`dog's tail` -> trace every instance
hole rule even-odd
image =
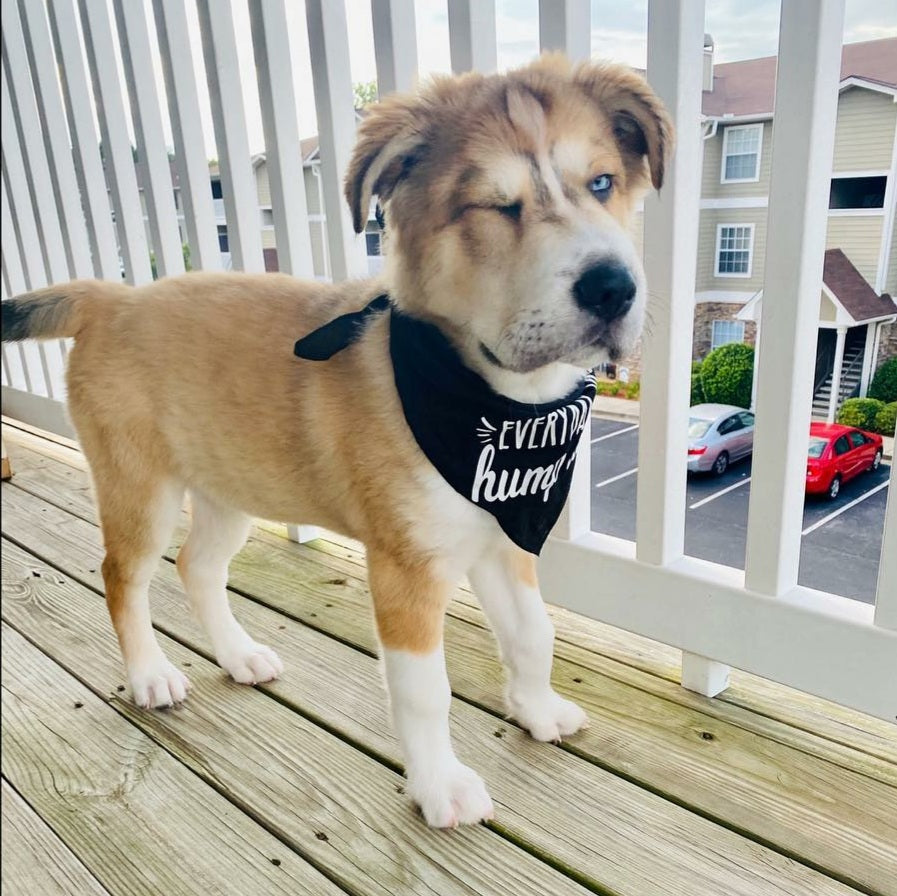
[[[126,296],[132,288],[125,284],[96,280],[80,280],[53,286],[22,294],[2,302],[2,342],[17,341],[30,338],[43,339],[66,337],[76,337],[89,317],[96,311],[102,312],[101,305]]]

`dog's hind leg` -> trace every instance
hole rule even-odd
[[[493,815],[493,806],[483,782],[475,772],[461,763],[454,754],[449,731],[450,688],[446,672],[442,640],[444,615],[450,592],[449,586],[434,576],[426,563],[414,564],[404,563],[372,550],[367,558],[376,620],[394,724],[404,757],[408,782],[407,793],[420,808],[428,824],[435,827],[454,827],[460,824],[474,824]]]
[[[538,587],[534,557],[509,543],[505,551],[490,553],[475,564],[468,576],[498,641],[501,655],[508,674],[507,699],[509,714],[540,741],[558,741],[586,726],[589,720],[578,705],[558,695],[551,686],[551,670],[553,658],[554,629],[548,616]]]
[[[273,650],[254,641],[236,620],[231,612],[226,590],[229,562],[245,543],[251,526],[251,519],[242,512],[222,505],[199,492],[191,489],[192,523],[189,535],[177,556],[177,566],[191,606],[210,639],[218,663],[237,682],[251,684],[272,680],[283,671],[283,665]]]
[[[148,592],[150,582],[175,526],[183,495],[182,487],[170,479],[132,476],[108,463],[103,466],[103,476],[96,479],[96,490],[106,552],[102,567],[108,608],[119,642],[135,702],[145,708],[168,706],[184,701],[189,685],[186,676],[167,660],[152,630]]]

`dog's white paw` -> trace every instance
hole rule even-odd
[[[562,697],[551,689],[538,695],[510,695],[508,700],[511,717],[530,732],[531,736],[538,741],[559,743],[563,737],[571,735],[588,726],[589,722],[586,714],[577,704]]]
[[[248,638],[237,645],[221,652],[218,658],[219,665],[238,683],[247,684],[258,684],[276,679],[284,670],[283,662],[271,648],[257,643]]]
[[[483,820],[491,820],[494,815],[494,807],[482,779],[471,769],[454,759],[443,768],[424,775],[409,775],[407,793],[419,807],[428,825],[437,828],[455,828],[461,824],[476,824]]]
[[[135,702],[144,709],[169,707],[184,701],[191,686],[187,677],[165,658],[161,658],[155,661],[130,670],[129,677]]]

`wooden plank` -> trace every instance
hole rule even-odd
[[[143,713],[109,685],[121,677],[115,641],[100,598],[19,549],[4,545],[9,564],[4,590],[4,612],[35,644],[50,652],[103,697],[108,696],[116,710],[243,809],[262,819],[287,845],[308,857],[354,894],[429,896],[433,894],[558,894],[562,896],[585,896],[584,889],[482,826],[457,831],[451,836],[425,828],[415,817],[403,793],[400,776],[259,691],[229,683],[218,669],[182,645],[163,638],[163,647],[174,663],[189,666],[195,689],[188,703],[176,713]],[[226,892],[269,892],[238,887],[236,881]],[[304,893],[332,892],[315,889],[299,889]],[[361,700],[371,703],[371,690]]]
[[[461,757],[483,773],[498,807],[498,822],[510,835],[619,894],[751,893],[822,892],[833,883],[781,855],[734,834],[580,758],[572,752],[537,744],[513,726],[457,699],[453,701],[453,735]],[[254,636],[275,646],[290,671],[270,688],[281,700],[395,764],[400,761],[382,700],[370,697],[380,691],[377,660],[249,600],[234,599],[235,612]],[[848,800],[838,832],[866,857],[866,866],[839,851],[835,874],[886,879],[897,863],[897,851],[886,839],[894,790],[858,775],[851,776],[852,791],[843,792],[842,769],[817,762],[806,775],[796,766],[777,770],[778,790],[803,795],[806,809],[773,791],[762,807],[762,818],[770,828],[808,828],[791,840],[825,838],[830,818],[819,818],[817,803]],[[14,510],[20,500],[12,486],[3,487],[3,511],[17,538],[82,582],[98,589],[100,552],[94,534],[76,517],[63,524],[52,507],[24,515]],[[692,728],[692,719],[670,712],[658,722],[663,735],[650,746],[663,762],[690,779],[696,775],[687,756],[682,770],[680,741],[692,739],[706,747],[708,760],[703,772],[714,776],[714,786],[725,794],[732,788],[726,766],[744,750],[758,750],[749,760],[760,769],[766,764],[766,743],[737,744],[738,732],[726,732],[718,726]],[[602,711],[603,694],[593,693],[589,709],[600,718],[600,726],[613,725],[615,714],[626,714],[631,735],[613,729],[599,741],[607,754],[624,768],[642,762],[641,754],[648,751],[640,729],[650,729],[656,721],[634,703],[639,693],[629,691],[627,704],[610,696],[613,712]],[[204,641],[186,615],[173,568],[163,563],[154,584],[154,617],[160,629],[202,652]],[[498,671],[461,640],[450,637],[448,654],[455,657],[455,679],[468,663],[485,702],[500,689]],[[46,601],[5,599],[5,612],[19,627],[26,624],[18,613],[39,612]],[[571,747],[578,755],[583,738],[577,737]],[[666,868],[662,882],[651,870]]]
[[[112,893],[177,896],[181,894],[311,892],[335,895],[341,892],[311,866],[205,784],[188,769],[5,623],[3,627],[2,763],[4,776],[57,832],[93,874]]]
[[[643,690],[817,756],[897,785],[897,744],[891,724],[737,670],[732,673],[732,686],[713,702],[691,695],[678,685],[678,650],[591,620],[562,608],[548,607],[558,634],[556,656]],[[282,585],[284,600],[290,600],[289,576],[304,584],[309,578],[308,563],[318,570],[321,582],[344,577],[351,586],[340,592],[340,602],[328,611],[346,615],[345,625],[361,619],[360,637],[373,637],[365,621],[369,609],[363,551],[344,538],[337,541],[318,540],[303,548],[285,545],[278,526],[261,522],[246,551],[255,550],[256,539],[269,546],[256,549],[270,552],[290,569]],[[28,476],[18,484],[93,523],[97,517],[86,476],[73,477],[55,461],[83,470],[85,466],[83,456],[12,428],[8,437],[17,444],[17,464]],[[483,615],[470,592],[460,588],[449,609],[450,615],[487,629]],[[332,589],[305,593],[310,612],[321,613],[334,597]],[[185,513],[175,543],[185,536],[189,519]],[[859,752],[883,761],[871,763]]]
[[[3,858],[2,867],[2,894],[29,893],[44,896],[108,896],[108,891],[102,886],[50,828],[4,780],[0,784],[2,795]]]

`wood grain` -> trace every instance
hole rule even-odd
[[[831,874],[868,886],[878,886],[891,875],[897,881],[897,855],[892,836],[892,817],[897,791],[874,778],[876,761],[862,753],[856,758],[863,775],[699,711],[559,659],[555,669],[555,684],[562,693],[578,701],[588,711],[593,725],[570,742],[572,752],[656,790]],[[252,542],[233,564],[231,581],[263,604],[292,611],[307,622],[373,653],[375,643],[363,584],[296,560],[291,544]],[[456,694],[501,715],[502,673],[487,631],[452,618],[446,626],[448,668]],[[32,497],[6,490],[3,507],[10,531],[28,534],[25,542],[56,563],[72,565],[93,535],[84,523]],[[257,638],[277,639],[281,632],[274,628],[277,617],[265,617],[252,602],[235,601],[238,614]],[[193,626],[187,631],[176,602],[170,615],[157,613],[156,620],[179,638],[202,645],[202,634]],[[388,726],[388,720],[377,718],[366,732],[351,735],[361,740]],[[174,595],[179,593],[173,572],[162,565],[160,574],[171,582]],[[349,712],[335,723],[351,732]],[[58,539],[77,528],[79,535],[63,544]],[[295,654],[304,658],[309,647],[296,643]],[[97,570],[98,553],[85,557]],[[95,573],[85,581],[102,588]],[[42,527],[31,525],[40,513]]]
[[[4,617],[108,700],[140,730],[230,799],[232,815],[251,811],[293,849],[327,871],[343,887],[356,894],[425,896],[465,894],[585,896],[582,887],[482,826],[449,833],[427,829],[416,816],[402,790],[402,777],[259,691],[231,683],[217,667],[171,639],[161,639],[170,659],[188,670],[195,686],[187,703],[175,712],[140,711],[115,685],[120,676],[116,645],[100,598],[13,546],[5,546]],[[233,889],[245,893],[268,891]]]
[[[849,892],[846,888],[800,865],[705,820],[563,750],[534,743],[521,732],[460,701],[453,702],[453,729],[461,757],[482,771],[498,803],[498,822],[509,834],[618,893],[659,894],[724,893],[728,894]],[[284,679],[266,688],[288,705],[340,732],[393,763],[399,759],[388,727],[376,663],[371,658],[253,602],[236,600],[237,612],[256,635],[272,642],[289,666]],[[156,620],[188,645],[196,637],[194,624],[186,622],[172,568],[162,565],[155,592]],[[73,573],[99,557],[90,531],[76,532],[86,524],[74,518],[64,527],[50,517],[52,536],[41,541],[43,554],[59,539],[57,553],[69,557],[67,568]],[[20,588],[40,589],[41,601],[5,599],[4,613],[20,627],[42,631],[59,610],[45,609],[47,583],[29,580],[27,565],[20,573]],[[93,598],[96,625],[105,625],[110,651],[114,649],[100,598]],[[22,519],[16,519],[16,532],[23,533]],[[56,654],[64,647],[54,644]]]
[[[18,894],[39,894],[43,896],[108,896],[108,892],[46,824],[4,780],[0,784],[2,795],[3,858],[2,865],[2,896],[14,896]]]
[[[679,650],[623,631],[557,607],[548,607],[558,635],[556,654],[559,658],[610,677],[795,748],[864,773],[871,767],[875,776],[897,786],[897,738],[892,727],[885,722],[749,674],[732,669],[730,688],[712,701],[679,687]],[[85,476],[72,471],[85,470],[83,455],[14,428],[10,435],[24,448],[24,462],[34,476],[17,484],[94,522],[95,511]],[[257,539],[300,568],[312,564],[321,569],[325,581],[342,575],[363,588],[358,606],[364,616],[369,611],[363,553],[359,544],[331,534],[333,540],[319,539],[307,545],[294,545],[271,533],[282,533],[283,526],[260,521],[247,552]],[[470,591],[461,587],[449,609],[449,615],[486,629],[484,617]],[[188,516],[184,513],[173,544],[178,546],[186,535]],[[357,616],[352,593],[345,593],[339,606]],[[308,595],[309,612],[319,615],[314,592]],[[870,764],[862,754],[884,761]],[[326,604],[333,595],[322,595],[320,603]]]
[[[340,891],[318,872],[212,790],[150,739],[15,631],[3,625],[2,758],[3,773],[110,893],[177,896],[181,894],[304,893],[336,894]]]

